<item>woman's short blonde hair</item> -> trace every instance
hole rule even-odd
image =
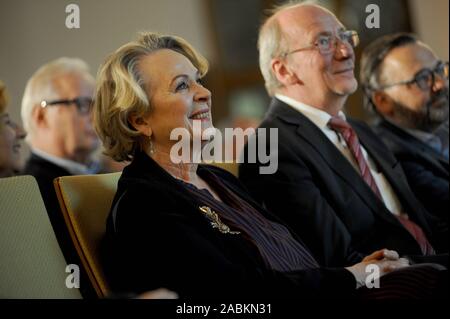
[[[208,72],[208,61],[201,55],[186,41],[180,37],[149,32],[140,34],[137,40],[124,45],[109,56],[101,67],[97,77],[97,85],[94,103],[94,118],[95,128],[104,145],[105,153],[117,161],[132,160],[135,151],[142,146],[143,140],[141,134],[130,125],[128,120],[130,115],[143,116],[147,115],[153,109],[150,103],[151,95],[146,84],[147,79],[142,75],[139,68],[139,63],[142,58],[158,50],[169,49],[186,56],[197,69],[202,77]]]

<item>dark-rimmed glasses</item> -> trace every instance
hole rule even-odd
[[[77,109],[80,114],[85,115],[89,114],[91,112],[93,100],[89,97],[78,97],[76,98],[71,100],[65,99],[50,101],[43,100],[40,104],[42,108],[44,108],[48,106],[57,105],[64,105],[68,106],[73,104],[76,105]]]
[[[435,82],[435,76],[437,75],[444,80],[448,81],[449,77],[449,63],[447,62],[439,61],[435,68],[433,69],[426,68],[422,69],[416,73],[413,79],[409,80],[381,86],[378,90],[383,90],[392,87],[400,85],[411,85],[415,83],[420,89],[424,91],[428,91],[434,86]]]

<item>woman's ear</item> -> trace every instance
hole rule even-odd
[[[145,117],[134,114],[131,114],[128,119],[129,122],[133,128],[142,134],[149,137],[152,135],[152,129],[150,124],[149,117],[145,118]]]
[[[299,82],[299,80],[297,76],[291,71],[283,60],[279,58],[272,59],[271,66],[272,71],[279,82],[283,84],[284,86],[288,86]]]

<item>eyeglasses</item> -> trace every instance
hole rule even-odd
[[[314,49],[318,49],[322,55],[327,55],[334,52],[338,44],[338,40],[343,43],[354,48],[359,44],[359,37],[357,32],[348,30],[346,31],[342,31],[338,33],[338,37],[334,36],[335,35],[327,34],[319,35],[315,41],[309,46],[293,50],[288,52],[281,55],[283,58],[293,53],[299,52],[305,50]]]
[[[88,97],[77,97],[77,98],[70,100],[66,99],[51,101],[47,101],[43,100],[40,104],[42,108],[53,105],[64,105],[68,106],[74,104],[76,105],[78,112],[82,115],[86,115],[90,113],[92,108],[93,101],[92,98]]]
[[[449,63],[445,62],[439,61],[434,69],[425,68],[416,73],[413,79],[392,84],[382,86],[378,89],[383,90],[394,86],[403,85],[411,85],[415,83],[420,89],[424,91],[428,91],[434,86],[435,82],[436,74],[444,80],[448,81],[449,77]]]

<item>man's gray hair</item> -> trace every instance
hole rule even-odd
[[[32,136],[35,130],[35,124],[32,119],[32,115],[34,108],[40,105],[41,101],[46,100],[59,99],[58,93],[55,89],[53,83],[55,78],[68,74],[77,74],[84,80],[89,83],[95,84],[95,80],[89,71],[89,68],[86,62],[78,58],[73,58],[63,57],[52,61],[40,67],[31,77],[28,81],[26,86],[22,100],[21,115],[24,127],[27,133],[27,139]]]
[[[267,91],[270,96],[273,96],[278,88],[282,86],[272,71],[271,64],[272,59],[287,52],[289,48],[285,37],[278,22],[274,17],[277,13],[293,7],[309,5],[317,5],[317,1],[310,0],[306,1],[301,1],[297,0],[295,1],[289,1],[283,5],[277,6],[268,11],[268,17],[260,27],[258,40],[259,62],[261,72],[265,81],[265,86]]]

